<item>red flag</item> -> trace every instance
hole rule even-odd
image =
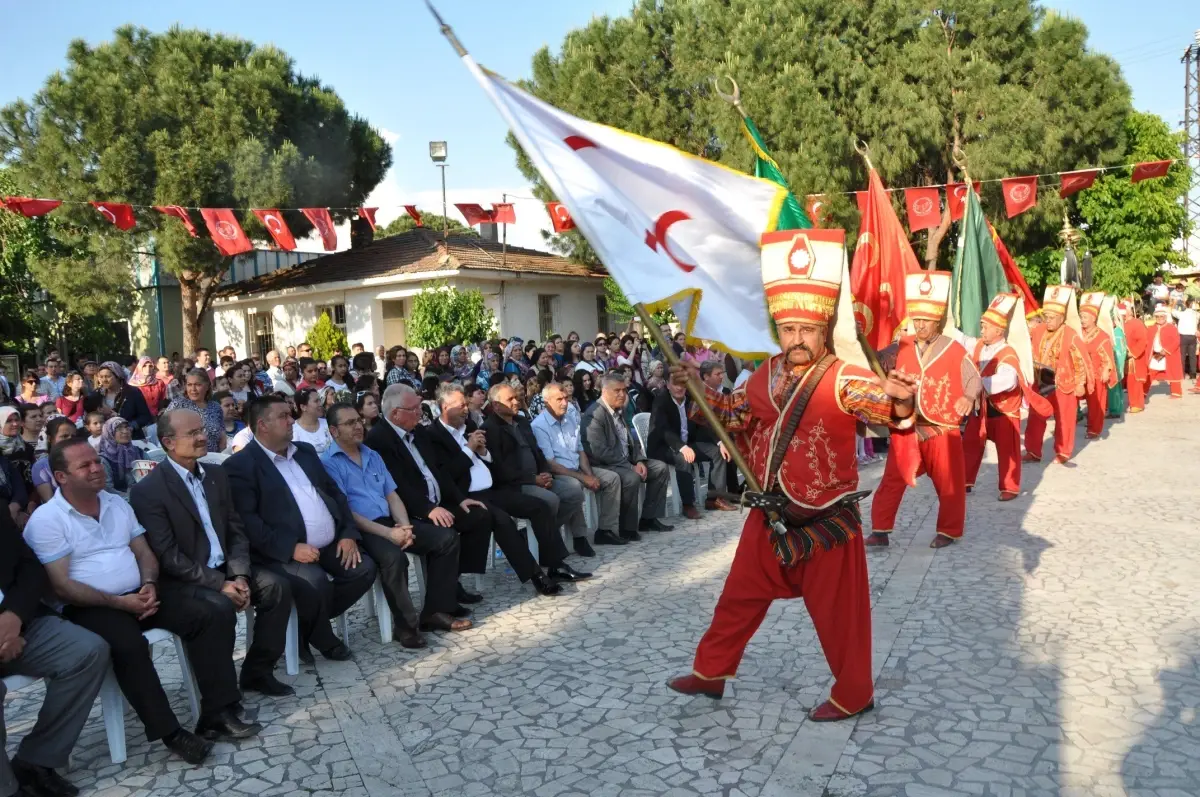
[[[359,217],[367,220],[373,231],[377,230],[377,226],[375,218],[377,207],[360,207],[358,210]]]
[[[1039,304],[1026,280],[996,230],[989,220],[988,225],[991,236],[1006,277],[1011,287],[1023,296],[1026,315],[1039,310]]]
[[[12,196],[2,198],[2,204],[11,211],[29,218],[45,215],[62,204],[60,200],[40,199]]]
[[[1081,170],[1060,174],[1061,181],[1059,194],[1062,199],[1092,186],[1100,171],[1096,170]]]
[[[456,203],[455,206],[463,215],[467,222],[468,226],[474,226],[481,223],[485,223],[494,221],[494,212],[485,210],[479,204],[469,203]]]
[[[920,271],[920,266],[884,187],[876,171],[872,169],[869,175],[869,184],[850,274],[855,318],[873,349],[882,349],[889,345],[906,312],[904,289],[906,273]]]
[[[805,208],[808,216],[815,228],[821,228],[824,223],[830,220],[830,215],[827,210],[828,204],[824,195],[807,195],[805,201]]]
[[[857,191],[855,195],[856,202],[860,215],[866,214],[866,204],[868,193],[867,191]]]
[[[235,215],[231,209],[223,208],[219,209],[204,208],[200,211],[214,243],[225,256],[232,256],[253,250],[253,246],[238,222]]]
[[[500,203],[492,205],[493,222],[511,224],[516,223],[515,210],[512,203]]]
[[[947,200],[952,220],[957,221],[961,219],[964,213],[966,196],[966,183],[951,183],[946,186]],[[973,181],[973,185],[976,193],[979,193],[981,185],[980,181]]]
[[[1036,205],[1037,199],[1037,176],[1009,178],[1001,180],[1002,189],[1008,218],[1012,218],[1028,210]]]
[[[277,246],[286,251],[293,251],[296,247],[295,239],[278,209],[252,209],[253,213],[263,224],[271,235]]]
[[[133,228],[136,223],[132,204],[94,201],[89,203],[94,207],[117,228],[123,231],[127,231]]]
[[[939,190],[935,187],[905,188],[905,196],[910,230],[914,232],[935,227],[940,223],[941,217]]]
[[[409,216],[414,219],[417,227],[423,227],[422,216],[415,205],[405,205],[404,207]]]
[[[554,232],[561,233],[575,228],[575,224],[568,209],[563,204],[556,202],[551,202],[546,204],[547,211],[551,219]]]
[[[199,237],[195,226],[188,212],[183,206],[171,205],[169,206],[154,206],[154,209],[168,216],[173,216],[180,219],[192,237]]]
[[[306,216],[320,234],[325,251],[337,251],[337,237],[333,221],[327,208],[301,208],[301,212]]]
[[[1174,162],[1171,160],[1162,160],[1164,161],[1146,162],[1137,164],[1133,169],[1130,182],[1135,183],[1148,179],[1166,177],[1170,166]]]

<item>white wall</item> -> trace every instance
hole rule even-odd
[[[479,288],[484,294],[488,305],[498,319],[500,337],[519,336],[524,339],[541,339],[538,295],[551,295],[559,297],[555,307],[554,332],[565,336],[571,330],[577,331],[583,339],[590,339],[597,331],[596,297],[604,295],[602,280],[560,279],[522,276],[516,279],[506,279],[500,282],[459,279],[454,284],[461,289]]]

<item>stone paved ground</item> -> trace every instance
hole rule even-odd
[[[961,544],[936,553],[928,548],[935,504],[927,482],[906,497],[891,549],[871,553],[878,710],[852,724],[812,725],[803,712],[823,698],[830,680],[802,602],[776,603],[749,649],[739,677],[721,703],[678,696],[662,687],[666,676],[687,670],[732,556],[739,525],[733,513],[715,514],[629,548],[603,549],[594,563],[599,577],[558,599],[538,599],[502,571],[485,578],[487,598],[477,629],[457,636],[431,636],[431,649],[414,654],[379,642],[376,623],[360,605],[352,612],[353,663],[320,662],[294,680],[299,695],[285,702],[248,697],[247,710],[267,727],[260,738],[219,746],[210,766],[194,770],[146,744],[135,718],[128,716],[129,761],[111,766],[97,708],[74,755],[70,776],[90,794],[107,796],[188,794],[447,795],[791,795],[939,797],[943,795],[1130,795],[1168,797],[1200,794],[1199,556],[1194,521],[1200,507],[1194,487],[1200,435],[1177,431],[1194,422],[1200,399],[1169,402],[1157,393],[1149,411],[1110,428],[1105,440],[1082,447],[1073,468],[1050,465],[1027,468],[1022,498],[1006,505],[995,502],[994,467],[985,463],[978,492],[969,497],[967,537]],[[6,705],[10,740],[19,739],[40,705],[40,686],[9,695]],[[163,651],[160,668],[185,716],[173,652]],[[863,481],[872,487],[882,468],[866,467]]]

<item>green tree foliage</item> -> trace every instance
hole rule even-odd
[[[739,115],[713,93],[710,77],[729,74],[739,82],[746,111],[754,119],[797,195],[856,191],[866,186],[866,169],[852,148],[858,138],[870,143],[873,162],[888,185],[907,186],[962,180],[951,154],[961,146],[973,180],[1117,163],[1125,151],[1123,122],[1130,109],[1130,91],[1113,59],[1086,49],[1086,28],[1079,21],[1043,11],[1033,0],[960,0],[934,11],[917,0],[830,3],[826,0],[639,0],[628,17],[601,17],[568,34],[557,54],[545,47],[534,56],[528,90],[570,113],[656,139],[742,170],[752,167],[753,153],[739,131]],[[1063,205],[1050,194],[1032,211],[999,226],[999,232],[1016,252],[1052,245]],[[574,232],[554,237],[559,251],[587,263],[596,257]],[[852,195],[833,197],[833,224],[854,229],[858,221]],[[554,199],[519,148],[517,162],[543,201]],[[928,236],[926,259],[933,262],[950,223],[948,217]],[[1002,203],[998,185],[984,189],[994,219]]]
[[[351,349],[345,331],[334,324],[327,312],[322,312],[321,316],[307,334],[305,341],[312,347],[314,359],[326,361],[335,354],[340,352],[344,355]]]
[[[637,315],[636,311],[625,295],[616,281],[611,277],[606,277],[603,284],[606,298],[606,306],[610,319],[610,325],[614,328],[606,331],[615,331],[616,326],[622,326],[626,324]],[[676,319],[674,312],[669,309],[651,314],[657,324],[675,323]]]
[[[405,214],[393,220],[387,225],[378,229],[375,233],[376,240],[406,232],[416,228],[416,223],[409,215]],[[422,221],[424,228],[440,234],[443,229],[444,217],[437,214],[422,212]],[[474,228],[466,226],[453,218],[445,218],[448,233],[478,236],[478,232]]]
[[[0,109],[0,154],[32,195],[81,201],[102,199],[144,205],[179,205],[193,207],[358,207],[391,165],[391,149],[367,122],[349,113],[334,90],[297,72],[293,62],[279,49],[202,31],[174,28],[161,35],[127,25],[117,30],[112,41],[93,47],[78,39],[68,47],[66,71],[53,74],[31,101],[20,100]],[[128,288],[130,252],[152,236],[158,256],[181,285],[185,350],[198,346],[199,328],[231,259],[221,256],[207,236],[191,239],[178,219],[139,210],[135,235],[119,232],[87,204],[73,204],[54,211],[71,235],[60,240],[83,258],[55,258],[55,269],[39,276],[50,291],[73,302],[100,295],[110,297]],[[299,212],[287,212],[286,221],[297,236],[307,235],[313,228]],[[253,238],[268,241],[266,230],[248,211],[240,221]],[[335,221],[343,221],[349,214],[334,210]],[[204,230],[197,213],[192,220]]]
[[[412,299],[412,311],[407,323],[407,338],[409,345],[424,349],[430,349],[462,343],[472,343],[490,338],[496,330],[496,320],[492,311],[487,307],[482,292],[477,289],[463,291],[453,288],[444,282],[436,282],[429,285]]]

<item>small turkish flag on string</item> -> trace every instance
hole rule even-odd
[[[1028,210],[1036,205],[1037,199],[1037,176],[1006,178],[1001,181],[1002,189],[1008,218],[1012,218]]]
[[[375,218],[377,207],[360,207],[358,210],[359,217],[367,220],[373,231],[377,230],[377,226]]]
[[[94,207],[107,219],[120,230],[127,231],[133,228],[136,223],[133,209],[131,204],[96,201],[89,203]]]
[[[954,221],[960,220],[964,214],[966,195],[966,183],[951,183],[946,186],[947,203],[950,210],[951,219]],[[981,185],[980,181],[973,181],[974,190],[978,195]]]
[[[494,215],[493,211],[484,210],[481,205],[472,203],[456,203],[455,206],[463,215],[467,222],[468,226],[474,226],[481,223],[494,222]]]
[[[821,228],[825,222],[829,221],[831,217],[827,210],[828,204],[825,195],[807,195],[805,201],[805,209],[815,228]]]
[[[261,221],[273,238],[277,246],[286,251],[293,251],[296,247],[295,239],[278,209],[252,209],[253,214]]]
[[[40,199],[12,196],[2,198],[2,202],[5,207],[14,212],[29,218],[45,215],[62,204],[60,200]]]
[[[575,228],[575,223],[568,209],[562,204],[558,202],[551,202],[546,204],[546,208],[552,222],[554,232],[561,233]]]
[[[306,216],[320,234],[325,251],[336,251],[337,247],[336,231],[328,208],[301,208],[301,212]]]
[[[492,212],[494,222],[497,223],[511,224],[516,223],[515,211],[513,203],[495,203]]]
[[[1091,187],[1099,174],[1099,170],[1081,170],[1060,174],[1061,181],[1059,194],[1061,199],[1085,189]]]
[[[422,216],[415,205],[405,205],[404,208],[408,214],[415,222],[417,227],[423,227]]]
[[[939,190],[935,187],[905,188],[905,198],[908,216],[910,231],[915,232],[935,227],[940,223],[941,214]]]
[[[168,216],[173,216],[180,219],[192,237],[199,237],[197,230],[187,210],[181,206],[173,205],[168,206],[153,206],[155,210]]]
[[[1139,163],[1134,166],[1131,176],[1131,182],[1136,183],[1148,179],[1166,177],[1170,166],[1174,162],[1171,160],[1162,160],[1164,161],[1147,162]]]
[[[224,208],[220,209],[202,208],[200,211],[215,245],[225,256],[232,256],[253,250],[253,245],[245,234],[231,209]]]
[[[867,213],[867,199],[868,191],[856,191],[855,196],[856,202],[860,215]]]

